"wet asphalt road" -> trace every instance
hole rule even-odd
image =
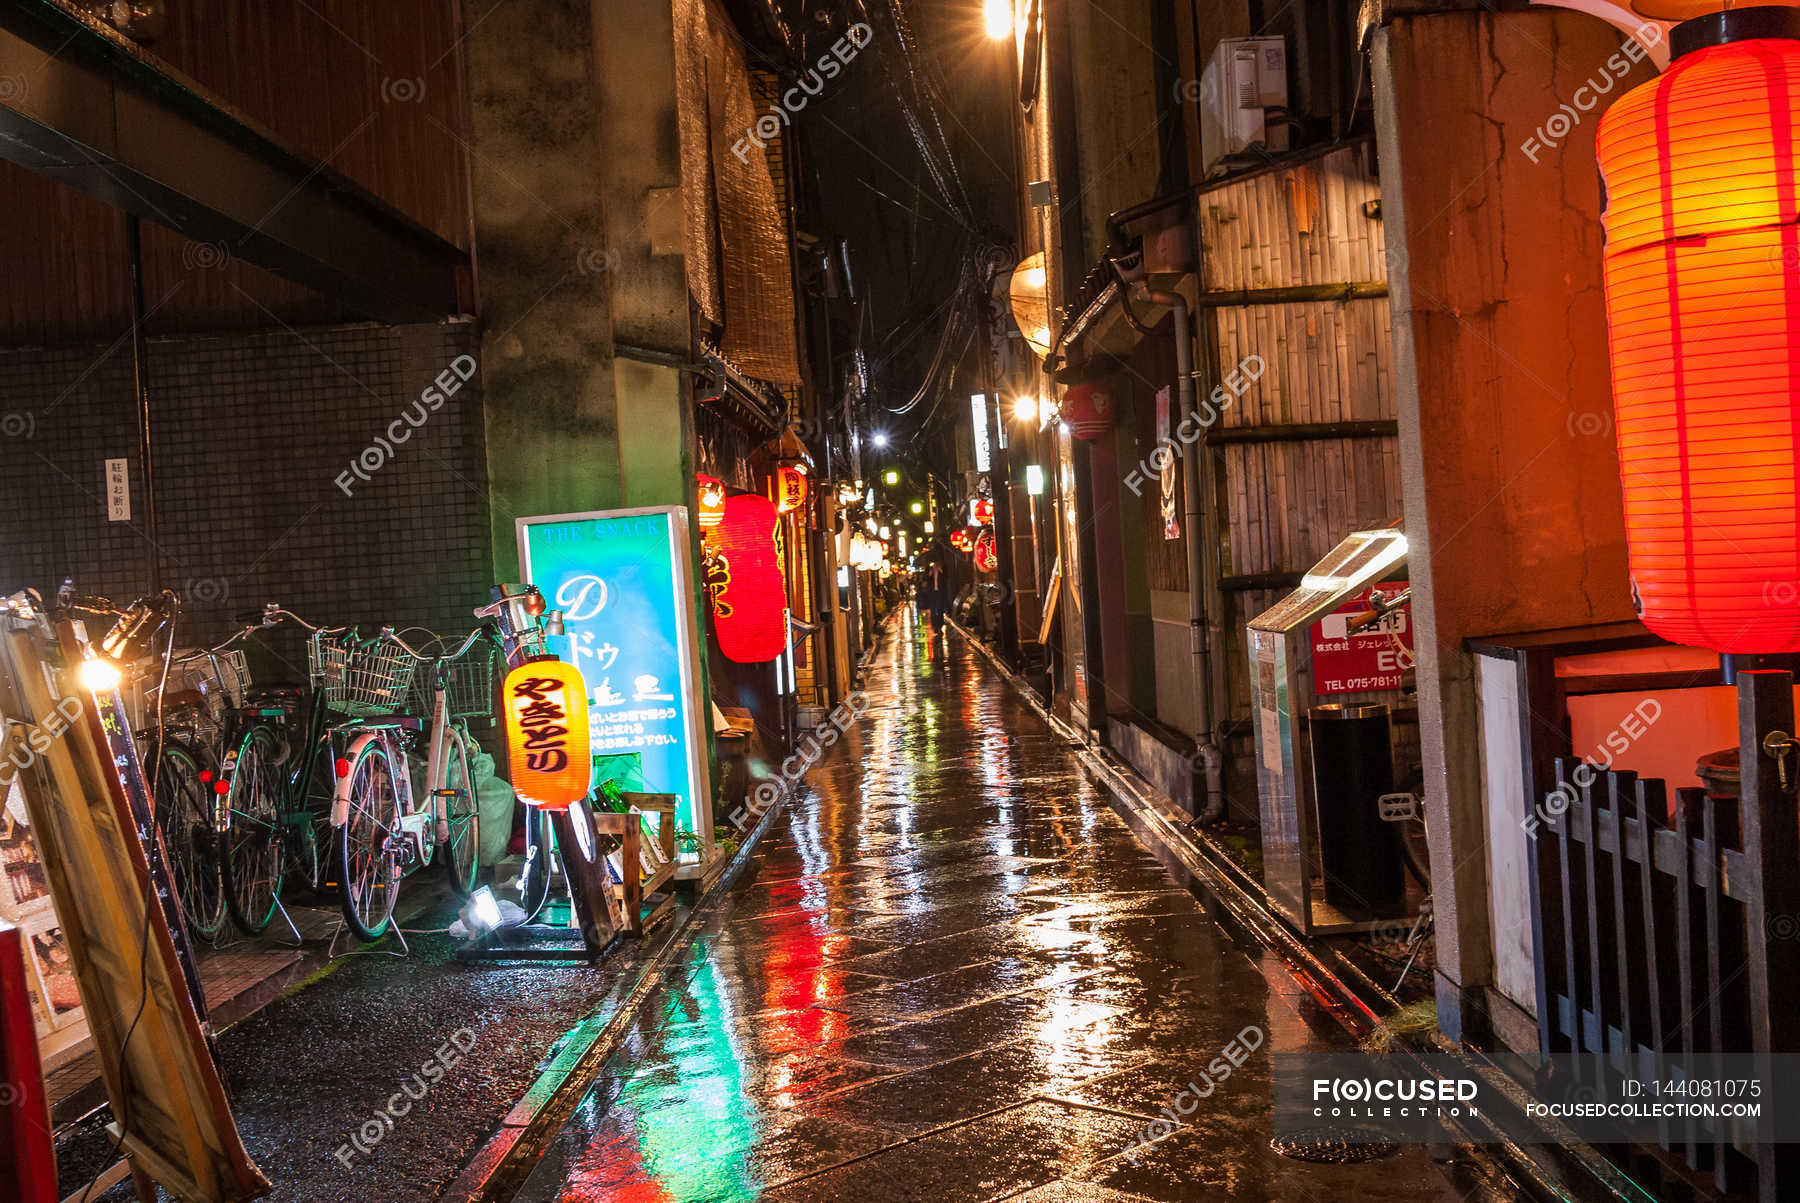
[[[964,642],[896,631],[867,688],[872,703],[841,748],[811,772],[810,791],[782,812],[724,905],[700,917],[700,939],[667,978],[530,1177],[519,1200],[982,1200],[1453,1200],[1514,1197],[1446,1150],[1437,1162],[1419,1145],[1359,1166],[1289,1161],[1270,1150],[1268,1053],[1344,1047],[1342,1031],[1261,947],[1238,943],[1139,846],[1066,749]],[[1260,1049],[1177,1128],[1155,1127],[1165,1108],[1231,1040],[1252,1027],[1266,1034]]]

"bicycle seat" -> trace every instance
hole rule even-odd
[[[206,698],[199,690],[187,690],[171,691],[165,695],[163,700],[164,706],[170,709],[176,709],[184,707],[193,707],[204,708],[206,704]]]

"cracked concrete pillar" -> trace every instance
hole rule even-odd
[[[1640,52],[1620,60],[1623,34],[1596,18],[1573,12],[1537,9],[1524,12],[1458,11],[1392,17],[1375,35],[1372,73],[1390,274],[1404,498],[1414,594],[1421,734],[1437,931],[1439,1024],[1453,1040],[1481,1033],[1492,969],[1484,806],[1474,674],[1464,641],[1470,637],[1632,619],[1614,438],[1601,275],[1600,186],[1593,153],[1595,124],[1606,104],[1653,73]]]

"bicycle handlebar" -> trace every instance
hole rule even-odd
[[[390,628],[384,628],[377,638],[392,644],[415,659],[423,662],[453,659],[459,657],[468,651],[489,629],[487,624],[479,625],[467,635],[455,651],[444,653],[431,653],[420,651],[409,644]],[[441,641],[441,637],[432,637]]]

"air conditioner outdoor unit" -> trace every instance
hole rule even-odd
[[[1286,110],[1288,98],[1285,39],[1281,37],[1253,37],[1221,40],[1203,73],[1200,102],[1203,171],[1209,174],[1221,159],[1256,144],[1273,151],[1288,149],[1287,126],[1273,120],[1269,110]]]

